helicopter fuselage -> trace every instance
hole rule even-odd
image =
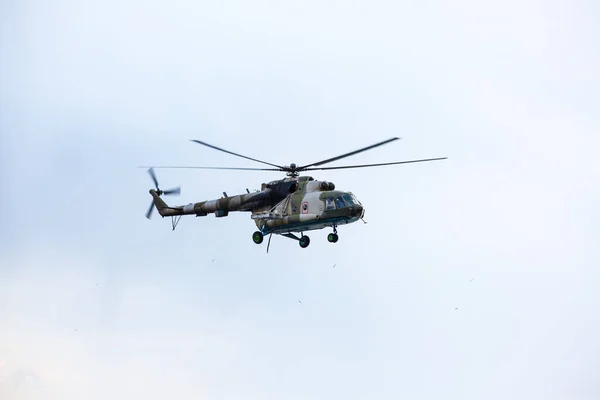
[[[336,190],[333,183],[325,181],[317,181],[307,175],[295,178],[287,178],[270,182],[262,185],[261,191],[231,196],[225,196],[219,199],[205,201],[179,206],[168,206],[154,189],[150,190],[155,205],[161,216],[194,215],[198,217],[202,217],[212,213],[218,218],[227,216],[229,212],[242,211],[251,212],[251,216],[259,230],[254,234],[261,237],[253,240],[258,243],[262,242],[262,237],[271,234],[277,234],[297,238],[291,233],[322,229],[328,227],[333,227],[335,241],[337,241],[337,234],[336,227],[358,221],[364,216],[364,207],[351,192]]]
[[[362,205],[351,192],[335,190],[323,190],[323,181],[310,181],[305,185],[300,185],[299,189],[268,211],[254,212],[252,216],[262,235],[273,234],[280,234],[321,229],[355,222],[364,216],[364,209]]]

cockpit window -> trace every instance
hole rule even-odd
[[[326,209],[328,210],[332,210],[336,208],[335,205],[333,197],[327,197],[325,200],[326,205]]]
[[[357,204],[353,196],[347,194],[342,197],[349,206],[355,205]]]
[[[325,200],[326,210],[331,210],[344,208],[353,206],[358,204],[357,200],[353,195],[349,194],[339,195],[341,196],[330,197],[326,197]]]

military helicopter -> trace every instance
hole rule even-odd
[[[261,244],[265,236],[269,235],[268,252],[271,236],[275,234],[297,240],[302,249],[310,245],[310,238],[303,232],[331,227],[333,232],[328,234],[327,239],[331,244],[338,241],[337,227],[361,220],[366,223],[363,218],[365,213],[364,207],[352,192],[337,190],[332,182],[315,180],[310,176],[300,176],[301,172],[310,171],[361,168],[443,160],[448,157],[370,164],[322,167],[326,164],[396,141],[398,137],[393,138],[341,155],[313,163],[299,166],[292,162],[289,166],[281,166],[235,153],[198,140],[191,141],[222,152],[270,166],[270,168],[203,167],[193,166],[160,166],[146,167],[155,185],[149,192],[153,199],[146,215],[149,220],[155,207],[163,217],[172,217],[172,227],[174,231],[182,215],[194,215],[199,218],[214,212],[216,218],[225,217],[233,211],[249,212],[258,229],[252,236],[254,243]],[[229,196],[224,192],[222,198],[177,206],[169,206],[162,200],[161,195],[180,194],[180,187],[164,191],[160,190],[154,168],[184,168],[226,170],[279,171],[287,174],[286,178],[261,184],[261,191],[250,192],[247,188],[245,194]]]

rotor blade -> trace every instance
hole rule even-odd
[[[175,168],[182,169],[202,169],[223,170],[238,170],[261,171],[281,171],[281,169],[271,168],[248,168],[226,167],[214,167],[192,166],[154,166],[151,168],[158,168],[165,169],[169,168],[171,169]],[[146,166],[140,166],[137,168],[149,168]]]
[[[179,195],[181,191],[181,188],[179,187],[178,187],[164,191],[163,192],[164,195],[168,195],[173,194]]]
[[[412,163],[432,161],[441,160],[447,159],[447,157],[442,157],[444,158],[439,158],[425,159],[405,161],[394,162],[384,163],[372,164],[358,165],[342,166],[332,167],[312,168],[308,168],[305,170],[327,170],[344,169],[357,168],[370,167],[381,166],[392,165]]]
[[[393,138],[374,144],[370,146],[366,147],[335,157],[300,167],[296,168],[299,170],[302,170],[309,167],[321,165],[335,161],[347,157],[357,154],[364,151],[369,150],[374,148],[391,142],[401,139],[397,137],[393,137]]]
[[[148,172],[150,175],[154,183],[157,190],[158,190],[158,183],[157,179],[155,175],[152,167],[151,166],[148,170]]]
[[[254,161],[272,166],[277,167],[282,169],[284,167],[270,163],[256,159],[252,158],[239,154],[220,148],[198,140],[190,140],[192,141],[217,150],[233,155]]]
[[[154,204],[153,200],[150,204],[150,206],[146,214],[146,218],[149,219],[150,219],[152,213],[154,209]]]

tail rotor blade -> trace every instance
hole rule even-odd
[[[169,195],[173,194],[175,195],[179,195],[181,191],[181,188],[179,187],[177,187],[172,189],[163,191],[164,196],[165,195]]]
[[[150,206],[146,214],[146,218],[149,219],[150,219],[152,214],[155,207],[154,206],[154,202],[152,202],[151,201]]]
[[[154,183],[157,190],[158,190],[158,182],[156,176],[155,176],[153,168],[149,168],[151,169],[148,169],[148,173],[149,173]]]

